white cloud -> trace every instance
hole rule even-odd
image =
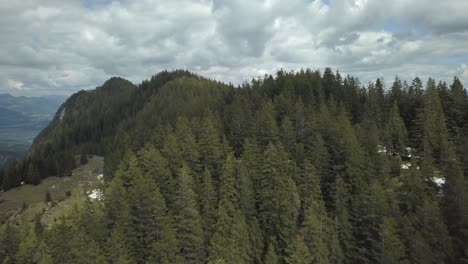
[[[26,91],[30,89],[28,88],[27,88],[23,85],[25,84],[19,81],[15,80],[8,79],[8,84],[9,88],[21,91]]]
[[[69,93],[98,86],[111,76],[119,75],[136,83],[164,69],[184,68],[214,78],[228,82],[240,83],[279,69],[322,68],[330,66],[343,72],[355,75],[365,82],[381,77],[391,81],[395,75],[409,79],[419,76],[424,78],[430,76],[450,82],[455,74],[467,85],[468,73],[464,59],[468,61],[468,1],[462,0],[443,1],[417,0],[380,1],[376,0],[332,0],[328,2],[321,0],[306,1],[254,0],[194,0],[165,1],[151,0],[134,1],[130,0],[93,2],[88,0],[10,1],[0,1],[0,33],[3,37],[0,43],[0,91],[30,95],[54,93]]]

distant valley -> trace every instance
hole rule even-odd
[[[0,168],[9,161],[21,157],[27,150],[36,135],[48,124],[60,105],[67,97],[63,96],[23,97],[25,96],[16,97],[9,94],[0,94]]]

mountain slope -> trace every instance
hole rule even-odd
[[[465,90],[456,77],[450,88],[429,78],[424,91],[418,77],[407,87],[397,77],[390,90],[385,90],[380,80],[363,87],[353,76],[344,77],[327,69],[322,73],[317,71],[279,72],[236,88],[182,71],[163,72],[137,86],[119,78],[113,78],[95,90],[75,94],[60,109],[50,124],[36,139],[26,159],[11,166],[2,174],[4,190],[21,184],[21,180],[37,184],[41,178],[52,175],[66,176],[76,164],[76,154],[84,163],[89,153],[104,155],[104,195],[102,201],[83,200],[61,221],[47,228],[38,223],[15,226],[8,222],[0,233],[0,261],[33,259],[38,247],[49,262],[58,263],[382,263],[462,263],[467,257],[468,228],[466,191],[468,119],[468,100]]]

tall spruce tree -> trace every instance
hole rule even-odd
[[[193,189],[194,184],[188,166],[184,164],[179,171],[178,180],[177,195],[175,203],[176,213],[175,217],[177,238],[181,249],[180,254],[184,263],[201,263],[205,257],[202,222],[198,209],[197,201],[195,193]]]
[[[294,237],[296,230],[296,222],[298,218],[300,203],[298,192],[294,182],[291,177],[291,162],[283,150],[270,143],[264,154],[264,162],[262,170],[262,176],[259,183],[260,187],[259,202],[259,220],[264,229],[265,236],[274,239],[270,243],[275,243],[280,257],[285,257],[287,253],[287,249]]]

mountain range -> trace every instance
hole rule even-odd
[[[0,167],[7,162],[11,160],[22,156],[30,145],[34,137],[48,124],[60,105],[67,97],[55,95],[38,97],[27,97],[21,96],[17,97],[9,94],[0,94]]]

